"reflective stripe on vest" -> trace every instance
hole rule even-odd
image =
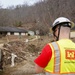
[[[55,54],[56,55],[55,58],[55,70],[54,68],[55,72],[59,72],[60,67],[59,69],[60,65],[59,67],[60,61],[60,53],[59,48],[56,42],[52,42],[54,43],[51,43],[54,48]]]
[[[51,63],[48,64],[50,66],[50,70],[49,72],[49,67],[47,67],[46,66],[45,71],[52,73],[58,74],[60,70],[60,51],[57,43],[55,42],[53,42],[49,44],[50,46],[53,50],[52,49],[53,57],[51,58],[53,61],[52,62],[55,62],[53,63],[55,65],[51,66],[49,64]],[[50,59],[50,63],[52,61]],[[53,69],[51,68],[54,67]],[[51,65],[52,65],[52,64],[51,64]]]

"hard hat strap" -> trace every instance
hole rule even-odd
[[[57,36],[55,34],[55,30],[53,33],[54,37],[56,37],[57,40]]]
[[[56,37],[56,42],[57,40],[58,42],[60,33],[61,26],[60,24],[58,30],[58,35],[56,36],[55,33],[56,31],[54,29],[53,33],[54,37]]]
[[[60,30],[61,29],[61,25],[59,25],[58,31],[58,35],[56,41],[58,41],[59,40]]]

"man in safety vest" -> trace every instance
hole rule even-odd
[[[43,49],[40,55],[34,60],[35,64],[35,67],[36,73],[40,73],[44,71],[46,74],[47,75],[75,75],[75,44],[74,42],[70,40],[70,30],[72,26],[72,22],[68,19],[64,17],[60,17],[58,18],[54,21],[52,29],[54,37],[56,38],[56,42],[48,43]]]

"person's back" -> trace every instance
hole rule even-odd
[[[50,73],[56,74],[54,73],[59,74],[66,74],[67,75],[67,73],[70,73],[68,72],[73,73],[75,74],[74,72],[75,70],[75,66],[74,68],[75,64],[75,43],[73,42],[69,39],[62,39],[56,42],[49,43],[50,47],[52,47],[52,57],[45,68],[43,69],[48,72],[46,72],[47,74]],[[54,48],[54,46],[55,46],[55,47]],[[55,63],[55,64],[54,65],[54,63]]]
[[[53,29],[53,34],[56,39],[56,41],[51,43],[47,44],[47,47],[46,45],[42,52],[40,56],[36,59],[35,60],[34,62],[36,63],[35,68],[37,73],[39,73],[43,71],[43,70],[47,73],[45,74],[52,75],[63,75],[61,74],[66,75],[75,75],[75,66],[74,68],[75,64],[75,43],[70,40],[70,30],[72,23],[71,25],[71,21],[66,18],[62,17],[59,18],[54,21],[52,31]],[[43,60],[41,59],[46,58]]]

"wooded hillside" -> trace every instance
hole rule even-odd
[[[25,3],[22,5],[18,5],[14,7],[14,6],[9,7],[5,9],[4,10],[1,6],[0,9],[0,26],[13,26],[26,27],[30,27],[28,28],[35,31],[36,30],[40,30],[41,32],[41,34],[45,34],[49,32],[49,26],[51,26],[53,22],[57,17],[64,16],[70,19],[75,22],[75,14],[74,16],[75,10],[74,6],[75,4],[75,0],[40,0],[39,2],[31,6],[30,6]]]

